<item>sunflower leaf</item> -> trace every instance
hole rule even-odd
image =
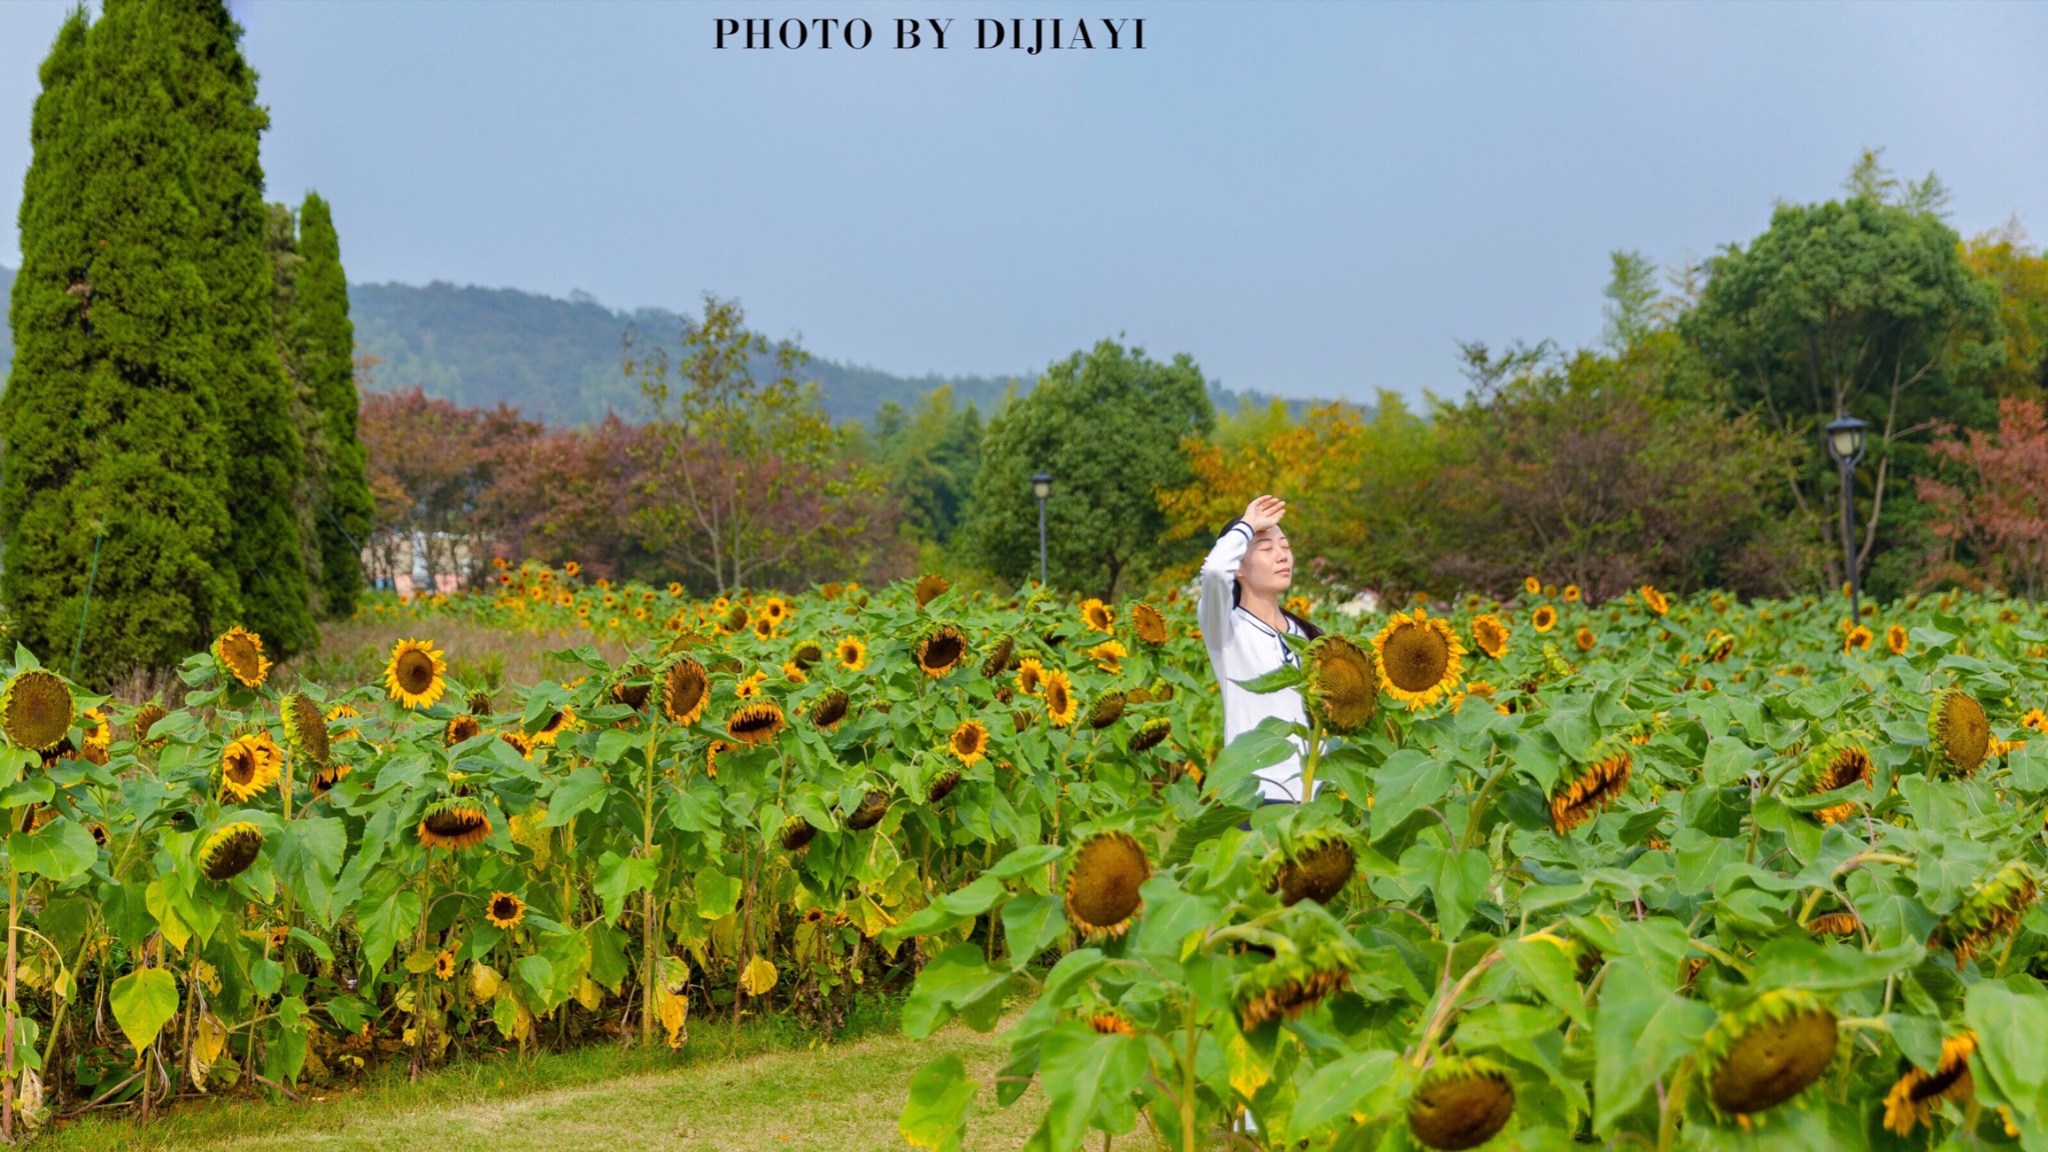
[[[109,1002],[117,1023],[138,1052],[149,1047],[164,1026],[176,1015],[180,1000],[175,975],[163,968],[143,968],[131,972],[115,981],[110,990]]]

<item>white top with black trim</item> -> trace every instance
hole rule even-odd
[[[1225,743],[1273,716],[1306,725],[1303,702],[1298,690],[1288,689],[1267,694],[1251,693],[1237,683],[1257,678],[1284,665],[1298,665],[1298,659],[1272,627],[1235,602],[1235,577],[1253,539],[1253,531],[1241,520],[1232,523],[1214,545],[1202,567],[1198,622],[1222,695]],[[1300,754],[1258,772],[1263,799],[1298,802],[1301,762]],[[1292,620],[1284,620],[1289,634],[1303,635]]]

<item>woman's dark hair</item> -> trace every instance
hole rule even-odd
[[[1324,630],[1306,619],[1289,611],[1283,607],[1281,611],[1282,615],[1296,626],[1307,639],[1314,640],[1324,635]],[[1234,578],[1231,583],[1231,592],[1234,608],[1240,604],[1242,585]],[[1233,521],[1223,529],[1224,533],[1230,532],[1231,527],[1243,521],[1239,519]]]

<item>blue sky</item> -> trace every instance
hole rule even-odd
[[[1862,146],[1881,146],[1902,175],[1935,171],[1955,190],[1951,219],[1966,235],[2018,219],[2048,237],[2048,5],[1474,4],[784,4],[236,3],[274,120],[264,156],[273,199],[317,188],[334,203],[351,279],[475,283],[563,295],[579,288],[614,306],[691,307],[704,290],[740,297],[762,330],[801,337],[816,353],[908,374],[1027,371],[1118,332],[1157,355],[1186,351],[1223,384],[1301,395],[1457,392],[1456,339],[1597,341],[1609,250],[1633,247],[1666,264],[1760,232],[1775,201],[1832,197]],[[18,1],[0,9],[0,260],[10,264],[35,70],[67,5]],[[1146,17],[1146,51],[1026,53],[972,48],[974,17]],[[715,18],[821,16],[872,20],[877,38],[865,51],[714,51]],[[947,52],[891,50],[894,18],[954,17]]]

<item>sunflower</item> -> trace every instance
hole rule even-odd
[[[953,625],[944,625],[919,641],[915,650],[915,658],[918,665],[927,675],[935,679],[945,676],[961,663],[967,652],[966,638]]]
[[[1702,1071],[1712,1105],[1721,1113],[1739,1116],[1765,1111],[1797,1096],[1820,1077],[1835,1055],[1839,1036],[1836,1015],[1809,991],[1773,988],[1742,1008],[1722,1015],[1702,1040]]]
[[[1959,775],[1968,776],[1980,767],[1988,750],[1990,738],[1989,724],[1981,705],[1966,690],[1952,686],[1937,690],[1929,713],[1928,728],[1933,751],[1939,764]]]
[[[1000,637],[990,650],[981,665],[980,671],[984,679],[993,680],[1008,670],[1015,655],[1015,644],[1013,638],[1007,634]]]
[[[476,717],[468,714],[460,714],[450,720],[445,728],[443,738],[445,745],[453,747],[482,734],[482,725]]]
[[[1156,717],[1146,721],[1132,737],[1128,745],[1128,751],[1133,754],[1141,753],[1157,746],[1163,742],[1171,735],[1172,729],[1171,719],[1165,717]]]
[[[2022,727],[2038,732],[2048,733],[2048,713],[2039,708],[2034,708],[2025,713],[2021,721]]]
[[[951,733],[948,742],[950,752],[966,767],[971,767],[985,757],[989,742],[989,732],[980,719],[969,719],[959,724]]]
[[[1078,712],[1078,703],[1073,694],[1069,680],[1064,670],[1050,669],[1043,674],[1042,691],[1046,704],[1048,719],[1055,727],[1064,728],[1072,724]]]
[[[510,892],[494,891],[485,908],[487,920],[495,927],[502,930],[508,930],[518,927],[523,921],[526,911],[526,905],[520,897]]]
[[[1887,1129],[1902,1137],[1910,1135],[1916,1125],[1932,1128],[1934,1111],[1944,1099],[1964,1106],[1974,1099],[1974,1085],[1969,1062],[1978,1045],[1975,1031],[1966,1031],[1959,1035],[1944,1039],[1935,1070],[1929,1074],[1908,1063],[1905,1070],[1886,1095],[1884,1124]]]
[[[326,720],[320,708],[305,693],[295,691],[280,698],[279,709],[287,744],[299,760],[315,766],[325,765],[330,760],[331,746]]]
[[[480,843],[489,836],[491,828],[489,817],[479,802],[466,798],[451,798],[429,809],[416,828],[419,842],[428,847],[445,847],[458,850]]]
[[[1069,868],[1065,886],[1065,909],[1069,922],[1091,940],[1118,938],[1126,933],[1133,917],[1144,905],[1138,891],[1151,875],[1151,866],[1139,842],[1125,832],[1101,832],[1080,845]]]
[[[627,670],[626,677],[611,686],[611,695],[614,701],[625,705],[638,712],[643,710],[653,690],[652,683],[633,684],[629,681],[648,677],[648,671],[644,665],[635,665]]]
[[[783,823],[778,833],[778,840],[782,848],[791,852],[801,851],[810,844],[817,830],[802,816],[789,816]]]
[[[572,709],[566,706],[552,712],[542,727],[528,737],[534,746],[551,746],[555,744],[560,735],[569,730],[576,724],[576,718]]]
[[[1122,716],[1126,706],[1126,697],[1121,691],[1112,691],[1100,696],[1090,710],[1088,717],[1088,724],[1092,729],[1099,730],[1109,727]]]
[[[1080,607],[1083,621],[1088,629],[1105,633],[1112,632],[1114,623],[1114,611],[1100,599],[1088,598],[1083,601]]]
[[[761,610],[762,614],[779,626],[790,618],[793,614],[792,608],[788,601],[779,596],[771,596],[764,603]]]
[[[1463,648],[1446,620],[1426,616],[1421,607],[1411,614],[1395,614],[1371,642],[1379,664],[1381,683],[1387,695],[1415,710],[1437,702],[1459,678]]]
[[[1631,774],[1632,756],[1627,750],[1621,750],[1577,766],[1576,772],[1569,779],[1561,778],[1551,792],[1550,805],[1553,827],[1560,834],[1565,834],[1589,820],[1609,804],[1625,790]]]
[[[247,687],[257,687],[263,684],[272,665],[264,655],[260,635],[236,625],[214,640],[212,651],[220,667],[228,674]]]
[[[228,881],[246,871],[256,860],[265,842],[259,826],[249,822],[235,822],[219,828],[206,839],[200,848],[198,859],[202,873],[210,880],[217,882]]]
[[[935,776],[928,786],[926,794],[928,803],[937,804],[957,788],[963,780],[962,772],[955,770],[946,770]]]
[[[835,687],[827,691],[813,703],[809,711],[809,718],[815,727],[826,730],[831,730],[844,720],[849,711],[850,701],[847,693]]]
[[[151,740],[150,733],[157,723],[167,718],[168,713],[158,702],[150,701],[137,710],[131,718],[131,739],[138,744],[155,747],[160,746],[165,742],[161,739]],[[0,699],[0,709],[4,709],[4,699]]]
[[[2034,869],[2024,860],[2014,860],[1976,883],[1955,910],[1937,926],[1929,945],[1950,948],[1959,967],[1978,953],[1989,942],[2017,928],[2023,914],[2038,900],[2039,878]]]
[[[245,801],[275,784],[279,778],[282,761],[282,753],[268,735],[260,732],[236,737],[222,752],[221,767],[224,788],[239,801]]]
[[[701,718],[710,694],[708,674],[702,664],[686,656],[678,656],[670,663],[662,677],[662,712],[671,722],[686,726],[693,725]]]
[[[1525,577],[1523,584],[1525,592],[1529,595],[1534,596],[1541,593],[1543,585],[1538,577],[1532,575]]]
[[[75,704],[69,687],[59,676],[40,668],[29,668],[15,673],[0,692],[0,728],[15,746],[40,752],[51,750],[66,737],[75,715]]]
[[[1888,651],[1893,655],[1903,655],[1907,652],[1909,638],[1907,631],[1904,627],[1898,624],[1892,624],[1886,630],[1886,643]]]
[[[850,831],[862,831],[872,828],[884,818],[890,805],[890,794],[887,790],[875,789],[867,791],[853,813],[846,817],[845,824]]]
[[[1425,1073],[1408,1106],[1406,1118],[1411,1134],[1423,1147],[1450,1152],[1459,1152],[1485,1144],[1503,1129],[1512,1115],[1517,1098],[1502,1066],[1480,1057],[1444,1056],[1435,1061]]]
[[[1131,621],[1134,632],[1141,641],[1155,647],[1166,643],[1170,636],[1169,627],[1163,615],[1149,604],[1138,603],[1131,606]]]
[[[1121,660],[1129,654],[1123,645],[1119,640],[1112,639],[1091,647],[1088,651],[1089,657],[1096,661],[1098,668],[1103,671],[1114,673],[1121,671]]]
[[[1324,940],[1302,951],[1263,963],[1241,977],[1232,995],[1242,1031],[1249,1032],[1274,1021],[1297,1018],[1350,984],[1357,962],[1354,955],[1340,943]]]
[[[79,722],[83,731],[83,755],[87,760],[102,766],[106,764],[113,737],[113,729],[104,709],[95,707],[86,710],[79,715]]]
[[[1581,626],[1574,635],[1574,642],[1581,652],[1590,652],[1597,644],[1597,638],[1595,634],[1590,628]]]
[[[1018,689],[1027,695],[1037,695],[1042,690],[1045,672],[1042,662],[1034,657],[1026,657],[1019,662],[1017,673]]]
[[[867,649],[863,641],[851,636],[840,638],[835,647],[835,655],[842,668],[847,671],[859,671],[865,668],[867,663]]]
[[[950,587],[949,583],[944,577],[934,574],[925,574],[916,581],[912,592],[919,609],[925,607],[938,597],[946,593]]]
[[[578,576],[581,570],[578,562],[572,560],[564,563],[563,567],[563,571],[566,577],[573,578]]]
[[[1112,1011],[1101,1011],[1092,1013],[1087,1017],[1086,1022],[1091,1030],[1101,1035],[1117,1035],[1130,1036],[1135,1035],[1135,1029],[1131,1021],[1119,1013]]]
[[[775,633],[775,622],[768,617],[763,615],[754,622],[752,630],[760,640],[772,640]]]
[[[1470,624],[1474,642],[1479,651],[1490,658],[1499,659],[1505,655],[1509,637],[1508,627],[1496,616],[1490,613],[1475,616]]]
[[[1531,624],[1538,633],[1547,633],[1555,627],[1558,621],[1558,614],[1555,608],[1549,605],[1541,605],[1534,610],[1531,617]]]
[[[1819,795],[1860,784],[1869,785],[1875,771],[1866,745],[1861,738],[1852,734],[1833,737],[1809,753],[1803,776],[1807,795]],[[1816,810],[1812,815],[1823,824],[1841,823],[1857,813],[1857,805],[1852,801]]]
[[[1659,616],[1665,616],[1669,610],[1669,602],[1667,597],[1649,584],[1645,584],[1639,589],[1644,605],[1651,611]]]
[[[1576,584],[1567,584],[1563,590],[1563,599],[1569,603],[1579,603],[1582,599],[1582,590]]]
[[[806,640],[797,644],[791,651],[788,663],[807,672],[824,659],[824,651],[816,640]]]
[[[1867,651],[1872,645],[1874,638],[1873,634],[1869,628],[1861,625],[1856,625],[1844,636],[1843,649],[1845,653],[1858,650]]]
[[[1817,916],[1807,922],[1804,927],[1815,936],[1828,936],[1841,937],[1854,935],[1861,931],[1863,922],[1852,912],[1832,912]]]
[[[1370,723],[1376,714],[1381,676],[1372,654],[1345,637],[1330,634],[1313,641],[1309,650],[1303,696],[1309,714],[1330,731],[1340,734],[1354,734]]]
[[[1283,851],[1273,865],[1267,889],[1280,894],[1284,904],[1290,906],[1305,899],[1325,905],[1345,888],[1356,872],[1356,853],[1348,837],[1334,830],[1318,829],[1306,833]]]
[[[389,696],[409,710],[429,706],[439,700],[446,690],[444,653],[433,648],[430,641],[407,639],[396,643],[386,668],[385,681]]]
[[[727,735],[739,743],[752,745],[772,741],[785,725],[785,715],[780,705],[771,700],[761,700],[740,706],[729,715],[726,726]]]

